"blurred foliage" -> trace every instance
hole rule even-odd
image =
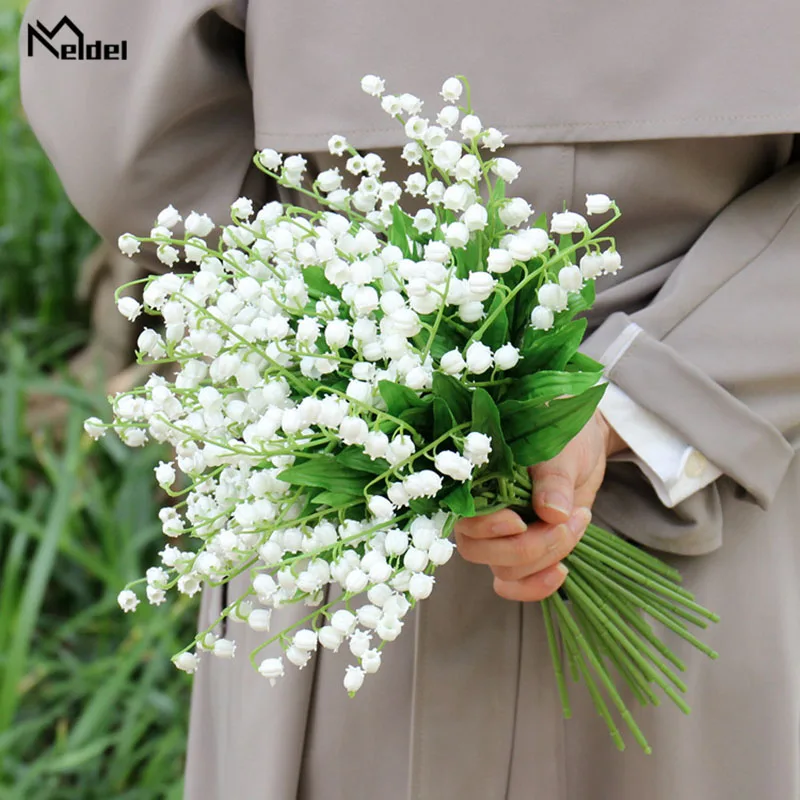
[[[19,85],[17,40],[21,15],[14,11],[0,11],[0,175],[0,252],[2,256],[0,275],[0,317],[6,330],[10,325],[26,337],[30,347],[39,348],[56,338],[66,336],[76,343],[82,338],[87,322],[87,309],[77,305],[74,296],[80,262],[96,243],[97,237],[66,200],[59,179],[26,122],[19,96]]]
[[[94,444],[82,432],[82,419],[91,414],[108,417],[107,402],[63,378],[65,360],[89,334],[87,310],[77,307],[73,295],[81,260],[97,240],[66,199],[54,172],[26,124],[19,102],[17,63],[18,12],[0,11],[0,331],[0,771],[0,796],[5,800],[140,800],[180,798],[190,682],[168,660],[192,634],[196,610],[183,600],[155,609],[144,603],[134,615],[123,616],[115,601],[117,591],[155,562],[163,540],[156,512],[164,499],[155,487],[152,468],[164,454],[158,447],[132,451],[111,437]],[[68,399],[71,413],[58,433],[26,430],[26,403],[33,392]]]

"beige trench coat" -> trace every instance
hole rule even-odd
[[[25,23],[53,26],[66,12],[92,40],[127,41],[128,61],[64,62],[41,50],[28,57],[22,26],[22,86],[25,109],[77,208],[107,237],[148,231],[158,211],[169,203],[226,220],[228,204],[242,193],[262,201],[275,192],[249,165],[254,147],[313,153],[320,168],[328,135],[340,132],[359,148],[382,148],[395,162],[402,134],[357,87],[362,73],[385,76],[391,91],[418,93],[432,113],[440,80],[454,72],[469,75],[480,117],[510,134],[506,154],[525,168],[514,188],[543,211],[580,208],[584,192],[604,191],[617,198],[625,214],[615,233],[627,267],[603,282],[584,351],[600,358],[633,321],[644,329],[607,376],[720,467],[723,476],[673,509],[665,509],[634,464],[612,463],[594,509],[601,522],[662,553],[682,570],[688,587],[723,616],[705,639],[721,653],[715,664],[677,644],[689,663],[690,718],[667,706],[637,715],[656,752],[616,752],[583,690],[576,690],[574,719],[561,720],[538,609],[494,597],[488,572],[454,558],[402,637],[388,648],[381,672],[350,702],[340,684],[345,657],[325,655],[273,689],[243,659],[203,664],[195,680],[186,794],[188,800],[361,800],[502,800],[788,800],[800,798],[800,459],[800,165],[791,163],[795,132],[800,131],[800,9],[795,0],[734,0],[495,2],[488,9],[474,2],[316,3],[204,0],[31,0]],[[236,630],[241,654],[258,643],[257,634]],[[209,591],[200,613],[210,621],[221,599]]]

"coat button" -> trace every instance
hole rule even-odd
[[[704,455],[697,450],[693,450],[687,459],[684,468],[685,475],[691,478],[697,478],[701,476],[708,466],[708,461]]]

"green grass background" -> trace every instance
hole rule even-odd
[[[74,301],[79,264],[97,239],[69,204],[55,174],[27,125],[19,102],[17,48],[20,13],[0,1],[0,796],[5,800],[143,800],[180,797],[190,682],[169,663],[169,656],[180,647],[193,627],[194,609],[183,601],[156,608],[142,605],[135,615],[124,616],[114,602],[119,589],[153,563],[162,544],[152,469],[162,454],[153,449],[129,450],[110,436],[95,445],[82,432],[82,420],[91,413],[108,418],[106,399],[85,392],[65,377],[65,361],[87,339],[89,312]],[[43,390],[70,399],[71,414],[59,439],[44,430],[28,434],[23,423],[26,398]]]

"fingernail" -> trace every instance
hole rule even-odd
[[[549,493],[544,496],[542,506],[558,511],[564,514],[569,514],[571,509],[569,500],[563,495],[559,493]]]
[[[515,515],[510,519],[506,519],[500,522],[495,523],[491,528],[491,533],[496,536],[507,536],[520,534],[527,530],[527,525],[519,516]]]
[[[583,534],[592,517],[591,511],[587,508],[581,507],[574,512],[568,521],[568,525],[572,533],[577,536]]]
[[[544,538],[547,552],[552,552],[564,548],[565,543],[569,541],[571,536],[570,529],[564,524],[560,524],[551,529],[544,534]]]
[[[557,586],[561,585],[568,574],[569,570],[563,563],[559,562],[556,566],[555,571],[548,573],[544,580],[544,583],[549,586]]]

